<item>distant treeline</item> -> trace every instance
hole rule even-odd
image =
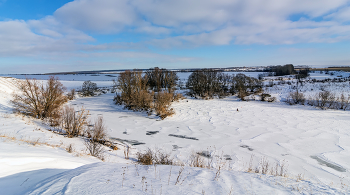
[[[305,68],[295,69],[293,65],[294,64],[288,64],[281,66],[282,65],[276,66],[275,66],[265,69],[266,72],[271,72],[275,73],[272,75],[277,76],[291,75],[294,74],[296,75],[296,78],[304,78],[308,76],[309,76],[309,74],[310,68],[306,67]]]

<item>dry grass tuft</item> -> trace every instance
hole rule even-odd
[[[190,157],[188,158],[190,158],[189,165],[192,167],[197,167],[204,168],[206,167],[203,157],[202,157],[197,153],[192,153]]]
[[[137,155],[137,161],[142,164],[145,165],[152,165],[153,163],[154,158],[154,154],[151,149],[149,149],[144,153],[142,153],[138,152]]]
[[[145,165],[150,165],[154,164],[154,165],[158,164],[169,165],[173,165],[174,163],[173,159],[170,157],[171,155],[161,150],[156,149],[155,151],[154,151],[149,148],[143,153],[138,152],[137,155],[137,161],[142,164]]]

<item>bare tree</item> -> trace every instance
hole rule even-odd
[[[89,81],[84,81],[83,85],[82,86],[82,92],[83,96],[93,96],[95,95],[95,91],[99,88],[97,88],[97,84],[88,80]]]
[[[162,91],[164,89],[168,91],[170,93],[174,91],[175,89],[176,84],[178,80],[178,76],[177,76],[176,72],[171,71],[166,69],[161,69],[157,67],[156,67],[146,71],[145,74],[147,75],[148,81],[147,85],[156,92]]]
[[[121,92],[119,95],[118,93],[114,99],[116,104],[123,105],[128,109],[136,111],[150,111],[152,108],[153,98],[153,94],[148,91],[147,83],[148,79],[147,75],[143,76],[141,71],[126,71],[121,73],[118,79],[118,83],[119,83],[118,87]]]
[[[245,99],[243,98],[255,92],[260,91],[261,91],[262,87],[262,84],[260,80],[256,78],[247,76],[243,74],[239,73],[241,74],[233,75],[231,81],[231,85],[230,92],[233,94],[237,94],[240,99],[243,100]]]
[[[205,98],[210,99],[214,97],[214,96],[225,97],[228,93],[224,90],[228,88],[226,87],[222,79],[226,79],[225,75],[222,73],[208,69],[201,69],[203,70],[198,70],[194,72],[190,75],[186,84],[186,86],[189,90],[189,95],[195,97]]]
[[[66,101],[67,103],[67,98],[64,94],[65,87],[59,82],[58,78],[54,77],[50,77],[45,86],[41,83],[34,79],[32,80],[27,78],[23,83],[21,83],[19,88],[21,92],[20,94],[15,94],[12,103],[14,106],[15,111],[38,118],[42,119],[50,117],[57,117],[59,114],[59,109]]]

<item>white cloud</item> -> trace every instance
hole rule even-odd
[[[333,19],[338,20],[342,22],[349,22],[350,20],[350,5],[349,7],[345,7],[341,9],[337,12],[331,14],[325,17],[328,19]]]
[[[123,29],[127,26],[131,26],[138,22],[139,19],[136,14],[133,7],[128,4],[128,0],[78,0],[66,4],[57,10],[54,14],[55,17],[64,23],[72,26],[79,29],[104,33],[110,33],[117,32]]]
[[[20,20],[0,21],[0,45],[2,46],[0,49],[0,56],[30,56],[40,54],[46,54],[52,52],[69,52],[79,50],[79,43],[84,43],[95,40],[93,38],[78,30],[67,27],[59,22],[54,17],[47,17],[40,20],[34,20],[26,21]]]
[[[335,41],[344,35],[344,31],[336,32],[330,28],[324,33],[318,32],[325,29],[326,21],[314,22],[314,18],[330,15],[334,20],[331,27],[345,27],[337,21],[348,18],[349,9],[347,0],[274,0],[219,0],[215,1],[209,0],[164,0],[160,1],[150,0],[76,0],[65,5],[56,11],[54,15],[58,20],[76,29],[102,33],[134,32],[138,33],[159,34],[169,35],[163,41],[157,40],[150,41],[153,43],[162,42],[158,45],[176,46],[189,44],[202,45],[224,45],[232,43],[245,44],[255,43],[260,44],[276,44],[295,43],[303,41],[310,42]],[[301,14],[309,19],[303,18],[295,22],[288,21],[290,16]],[[333,32],[327,39],[325,34]]]
[[[47,16],[39,20],[32,20],[26,21],[20,20],[0,21],[0,57],[23,56],[34,56],[46,59],[62,60],[75,58],[100,59],[106,57],[124,59],[147,59],[151,64],[154,60],[168,62],[190,61],[195,59],[178,56],[168,56],[153,54],[146,48],[152,46],[168,48],[179,47],[199,47],[205,45],[255,44],[329,43],[350,40],[350,5],[347,0],[215,0],[80,0],[76,0],[62,6],[51,16]],[[122,32],[137,34],[142,38],[136,41],[129,38],[129,42],[119,43],[100,44],[90,34],[117,34]],[[293,17],[293,21],[289,18]]]

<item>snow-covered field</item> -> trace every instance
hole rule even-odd
[[[46,130],[46,126],[39,121],[12,114],[10,100],[16,84],[16,79],[0,77],[0,125],[2,125],[0,135],[0,185],[6,194],[56,194],[211,194],[287,194],[291,193],[318,194],[350,194],[350,119],[350,111],[322,110],[314,107],[297,105],[291,106],[281,102],[272,103],[255,101],[243,102],[234,97],[210,100],[185,99],[172,104],[176,114],[164,120],[142,113],[124,110],[122,106],[113,105],[113,94],[109,93],[95,97],[81,98],[68,102],[78,109],[82,107],[90,111],[92,121],[98,116],[103,115],[110,137],[122,140],[126,144],[139,142],[144,144],[131,146],[131,154],[150,148],[157,148],[171,153],[177,160],[186,164],[191,154],[195,152],[203,152],[212,156],[215,163],[225,163],[224,168],[217,177],[218,171],[214,169],[205,169],[185,167],[183,173],[179,174],[181,167],[177,166],[135,166],[133,160],[125,160],[122,150],[106,152],[106,162],[97,163],[98,159],[86,155],[83,143],[80,138],[69,139]],[[251,158],[254,169],[258,165],[262,158],[266,158],[271,165],[286,163],[288,177],[278,177],[244,172],[248,169]],[[70,77],[65,80],[61,77],[63,84],[69,89],[81,86],[84,79]],[[282,99],[289,90],[287,85],[269,89],[271,94]],[[99,86],[111,86],[113,81],[93,79],[101,76],[87,76]],[[73,144],[75,149],[74,153],[67,153],[65,149],[69,144]],[[313,73],[310,77],[321,77],[325,74]],[[345,87],[345,92],[349,92],[349,83]],[[295,181],[298,176],[306,181]],[[180,174],[181,180],[175,185]]]

